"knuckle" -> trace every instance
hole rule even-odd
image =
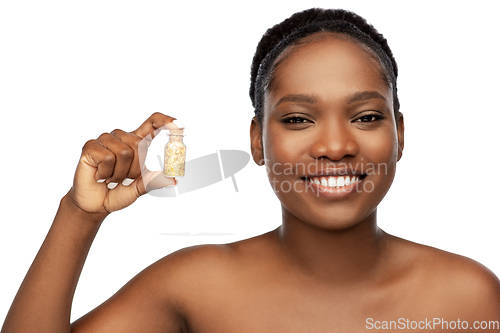
[[[94,139],[90,139],[92,140],[88,140],[84,145],[82,149],[84,151],[88,151],[86,150],[92,149],[90,148],[96,144],[96,140]]]
[[[124,149],[120,151],[120,156],[122,159],[129,160],[133,159],[134,153],[131,149]]]
[[[133,140],[131,140],[130,145],[131,148],[135,151],[137,151],[139,148],[140,144],[142,140],[146,140],[145,139],[138,137],[137,137]]]
[[[98,137],[97,141],[106,139],[110,137],[111,135],[110,133],[106,132],[104,133],[103,133]]]
[[[120,129],[115,129],[111,132],[111,136],[112,135],[122,134],[124,131]]]

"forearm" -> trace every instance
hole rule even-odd
[[[89,214],[79,209],[67,195],[61,200],[55,219],[16,296],[5,320],[1,333],[22,332],[46,332],[55,333],[70,332],[70,316],[72,300],[80,274],[89,250],[105,214]]]

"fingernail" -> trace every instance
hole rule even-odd
[[[135,179],[126,178],[122,181],[122,185],[127,186],[129,186],[134,180]]]
[[[111,182],[107,184],[108,189],[110,189],[110,190],[115,188],[115,187],[119,184],[115,182]]]
[[[180,129],[186,128],[185,127],[185,126],[182,122],[177,119],[175,119],[172,123],[175,125]]]
[[[107,179],[99,179],[95,181],[98,183],[102,183]]]

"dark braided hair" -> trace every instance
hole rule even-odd
[[[255,115],[262,126],[265,91],[272,89],[273,75],[276,66],[275,61],[288,47],[299,44],[307,37],[322,32],[340,34],[354,41],[366,46],[381,65],[384,77],[393,93],[393,106],[395,115],[399,114],[399,103],[396,82],[398,72],[396,62],[385,38],[371,25],[363,18],[352,12],[339,9],[334,10],[313,8],[294,14],[282,22],[267,30],[258,45],[253,60],[251,70],[251,78],[250,97],[255,110]]]

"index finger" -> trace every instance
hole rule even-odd
[[[150,134],[152,139],[158,134],[161,129],[169,129],[176,130],[185,127],[181,123],[174,118],[163,114],[158,112],[157,112],[152,115],[138,128],[134,131],[132,133],[142,138],[144,138]]]

